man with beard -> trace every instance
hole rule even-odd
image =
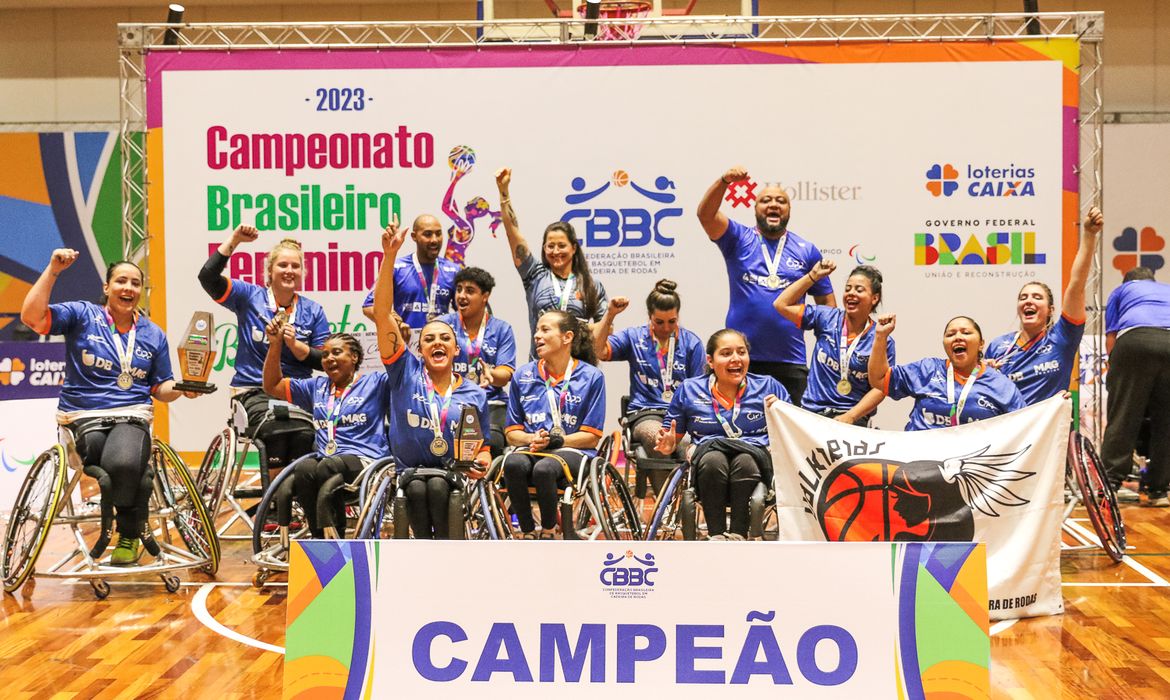
[[[751,345],[753,372],[774,376],[786,388],[794,404],[799,405],[807,383],[808,373],[803,331],[773,311],[773,302],[783,288],[807,274],[823,258],[816,246],[787,229],[791,207],[788,195],[779,184],[765,184],[755,202],[756,227],[749,227],[730,219],[719,209],[729,184],[749,179],[747,171],[740,165],[728,170],[707,190],[698,207],[698,218],[708,236],[720,249],[728,271],[730,298],[725,324],[744,333]],[[808,289],[816,304],[833,307],[837,305],[831,284],[826,276],[815,283]]]
[[[427,322],[451,311],[455,293],[455,277],[461,266],[440,256],[443,245],[443,232],[441,224],[437,218],[426,213],[415,218],[409,233],[416,246],[416,252],[405,256],[394,263],[394,287],[395,311],[412,330],[411,339],[413,344],[417,345],[418,332]],[[373,292],[371,291],[363,304],[363,313],[373,321]]]

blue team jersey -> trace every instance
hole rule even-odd
[[[428,307],[432,283],[439,285],[435,288],[434,311],[436,315],[445,314],[452,309],[455,286],[455,276],[461,269],[459,265],[443,257],[438,258],[435,264],[420,264],[421,276],[414,266],[415,254],[409,254],[396,260],[393,268],[394,290],[394,309],[408,326],[416,330],[421,329],[428,320]],[[364,307],[372,307],[374,294],[371,289],[363,303]],[[438,265],[438,279],[434,280],[435,266]]]
[[[872,324],[854,342],[857,346],[848,360],[848,376],[852,389],[848,395],[841,395],[836,388],[841,379],[840,368],[840,346],[845,314],[844,309],[815,305],[806,305],[803,311],[801,329],[814,331],[815,341],[807,386],[802,402],[802,408],[819,413],[826,410],[847,411],[857,405],[870,389],[868,377],[868,361],[873,349],[875,332]],[[889,366],[895,366],[895,344],[893,338],[887,338],[887,355]]]
[[[216,302],[236,313],[238,328],[234,369],[235,374],[231,382],[232,387],[258,387],[262,385],[263,366],[268,344],[265,329],[276,313],[276,308],[269,304],[268,288],[238,280],[228,279],[228,291]],[[320,348],[330,333],[329,325],[323,308],[317,303],[297,293],[289,315],[297,339],[312,348]],[[286,345],[281,351],[281,365],[284,376],[290,378],[306,378],[312,375],[312,370],[297,359]]]
[[[389,387],[387,376],[381,373],[360,374],[342,401],[334,435],[338,455],[356,455],[376,459],[389,455],[385,425]],[[323,375],[305,379],[289,379],[286,400],[311,413],[316,428],[314,446],[317,456],[324,455],[328,437],[329,416],[328,407],[330,394],[337,395],[331,379]]]
[[[729,437],[716,417],[715,404],[710,386],[710,376],[702,376],[686,380],[675,394],[663,421],[663,427],[669,431],[672,421],[676,421],[681,434],[689,434],[694,444],[698,445],[714,438]],[[765,397],[770,394],[785,402],[791,403],[790,396],[784,387],[773,377],[748,373],[737,416],[734,411],[734,404],[719,403],[719,413],[734,430],[743,431],[737,438],[763,448],[769,445],[764,404]]]
[[[1124,283],[1112,291],[1107,301],[1106,310],[1106,333],[1117,333],[1136,327],[1170,328],[1170,285],[1156,282],[1152,280],[1135,280]]]
[[[567,389],[563,383],[563,376],[552,384],[553,400],[557,400],[561,414],[563,429],[566,435],[581,431],[600,436],[604,433],[605,407],[605,387],[603,375],[596,367],[575,359],[570,359],[572,370]],[[505,431],[521,430],[533,434],[542,429],[549,430],[553,427],[549,396],[541,361],[533,361],[524,365],[514,374],[509,388]],[[592,457],[596,450],[581,450]]]
[[[1052,327],[1023,345],[1017,341],[1017,333],[1010,333],[999,336],[988,345],[986,357],[990,359],[1004,359],[998,370],[1015,383],[1027,404],[1032,405],[1070,389],[1071,373],[1078,355],[1084,331],[1084,319],[1076,323],[1063,315]]]
[[[529,314],[530,333],[534,333],[538,321],[541,315],[547,311],[560,309],[560,297],[556,291],[553,272],[529,252],[517,269],[524,287]],[[586,318],[584,298],[578,280],[574,280],[574,288],[567,301],[566,311],[575,317],[592,322],[600,321],[608,305],[607,295],[603,285],[595,277],[593,281],[598,293],[598,305],[593,317]],[[534,341],[530,348],[530,359],[536,358]],[[567,282],[558,278],[562,291]]]
[[[635,326],[613,334],[608,340],[611,361],[627,361],[629,365],[630,385],[630,395],[629,410],[635,411],[647,408],[666,408],[668,403],[662,397],[662,371],[666,358],[666,347],[660,357],[649,326]],[[685,379],[700,376],[705,372],[706,356],[702,342],[697,335],[688,330],[679,328],[676,344],[671,381],[671,387],[675,392]]]
[[[777,242],[764,239],[755,228],[730,220],[728,229],[716,242],[725,260],[729,285],[729,306],[726,318],[726,326],[743,332],[753,347],[752,359],[768,362],[782,362],[804,365],[806,361],[804,338],[801,330],[775,312],[773,303],[783,289],[806,274],[823,258],[820,251],[811,243],[789,231],[786,236],[777,272],[781,285],[775,290],[764,285],[768,276],[764,246],[769,256],[775,255]],[[813,283],[808,295],[820,296],[834,293],[828,277]]]
[[[516,369],[516,351],[514,334],[511,325],[495,316],[489,315],[480,351],[480,357],[491,366]],[[440,319],[455,328],[459,352],[453,363],[453,370],[462,376],[467,377],[472,368],[470,363],[469,354],[472,344],[458,312],[451,312]],[[506,401],[506,395],[503,387],[490,386],[486,391],[488,401]]]
[[[888,375],[885,393],[895,400],[913,396],[915,403],[905,430],[909,431],[924,430],[950,426],[951,405],[947,400],[947,360],[939,358],[927,358],[916,362],[894,367]],[[1025,403],[1016,385],[1000,372],[986,366],[982,374],[970,376],[966,381],[976,381],[966,400],[959,422],[968,423],[1008,413],[1026,407]],[[959,378],[955,378],[954,396],[956,403],[964,385]]]
[[[117,408],[151,403],[151,392],[154,387],[173,378],[168,341],[161,329],[142,314],[138,315],[135,325],[135,340],[130,372],[134,381],[128,390],[121,390],[116,383],[122,367],[104,307],[86,301],[75,301],[49,305],[50,323],[49,335],[65,335],[66,369],[58,407],[62,411],[73,411]],[[128,333],[119,333],[123,349],[127,344]]]
[[[429,449],[435,437],[432,425],[425,370],[422,361],[402,346],[396,356],[384,361],[392,408],[390,420],[391,451],[401,468],[446,467],[448,461],[454,458],[455,436],[463,406],[469,406],[477,411],[483,433],[487,436],[489,429],[486,393],[479,387],[455,374],[455,386],[451,392],[449,408],[445,420],[442,415],[441,397],[437,397],[436,408],[442,422],[441,430],[448,449],[444,455],[436,456]]]

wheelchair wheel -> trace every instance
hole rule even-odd
[[[392,533],[393,529],[386,516],[392,516],[392,509],[390,505],[396,489],[396,479],[387,471],[379,478],[374,480],[370,488],[370,494],[364,502],[355,535],[355,539],[383,539],[385,534]]]
[[[224,494],[225,483],[228,478],[228,474],[234,466],[236,440],[234,431],[230,427],[224,429],[213,438],[205,453],[195,478],[196,490],[212,517],[217,514]]]
[[[275,527],[276,506],[276,494],[281,484],[287,479],[292,478],[295,471],[294,467],[299,460],[295,460],[292,464],[285,467],[270,483],[256,509],[252,539],[254,556],[266,552],[287,559],[287,551],[283,551],[280,539],[279,527]],[[294,499],[292,510],[292,524],[300,523],[301,527],[295,530],[290,526],[289,539],[297,539],[307,537],[309,533],[309,526],[305,515],[298,502]]]
[[[497,540],[511,537],[510,525],[505,518],[502,504],[497,493],[481,479],[474,483],[468,495],[469,500],[467,505],[468,515],[466,519],[467,539],[486,540]]]
[[[599,473],[595,474],[591,484],[592,494],[602,514],[602,526],[606,539],[638,540],[642,538],[641,523],[626,482],[611,463],[599,460],[595,465]]]
[[[1103,466],[1090,441],[1078,432],[1071,432],[1069,438],[1068,461],[1072,469],[1080,491],[1083,504],[1103,549],[1114,563],[1122,562],[1126,546],[1126,533],[1113,488],[1105,477]]]
[[[56,445],[40,455],[31,466],[19,491],[11,512],[6,531],[2,562],[4,592],[13,593],[27,581],[32,573],[62,501],[67,480],[66,454],[62,445]]]
[[[161,488],[164,504],[173,509],[172,521],[188,550],[195,556],[208,559],[208,563],[199,570],[212,576],[217,572],[220,560],[220,548],[214,525],[201,494],[182,460],[166,442],[155,440],[156,453],[155,474]]]
[[[655,509],[647,528],[645,537],[646,541],[659,540],[674,540],[679,526],[679,511],[681,483],[683,479],[685,466],[679,466],[671,474],[658,497]]]

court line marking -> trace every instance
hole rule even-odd
[[[1121,586],[1140,586],[1149,585],[1161,587],[1170,587],[1170,582],[1129,556],[1124,556],[1122,562],[1148,579],[1151,584],[1110,584]],[[1076,522],[1068,522],[1067,527],[1100,547],[1100,542],[1095,533],[1091,532]],[[1085,585],[1083,584],[1061,584],[1065,585]]]
[[[266,643],[239,633],[218,622],[207,609],[206,602],[211,591],[220,584],[214,583],[204,583],[193,597],[191,603],[191,609],[197,619],[205,626],[224,637],[252,647],[280,654],[285,654],[285,648]]]
[[[1018,622],[1018,619],[1011,619],[995,622],[990,626],[989,631],[990,636],[996,635],[1006,630]]]

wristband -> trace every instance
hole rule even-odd
[[[548,438],[548,443],[545,449],[552,450],[556,450],[562,448],[564,445],[564,436],[558,435],[550,435]]]

